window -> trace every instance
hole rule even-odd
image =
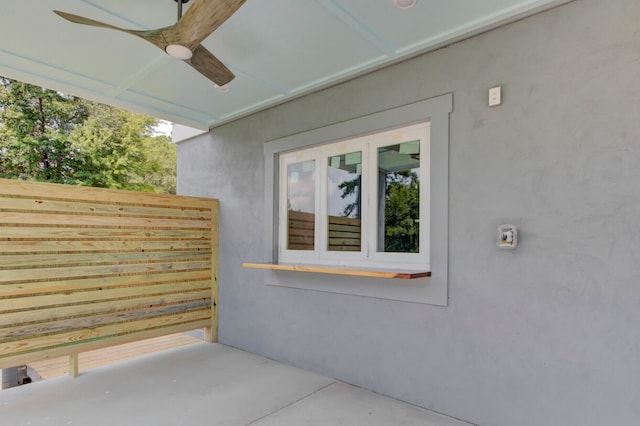
[[[429,122],[286,153],[280,154],[279,198],[279,261],[286,262],[340,265],[413,268],[429,270],[429,191],[430,185],[429,162]]]
[[[264,276],[266,285],[445,306],[448,302],[449,115],[453,112],[453,94],[445,94],[309,130],[264,142],[265,163],[264,206],[264,254],[262,259],[256,259],[264,265],[277,265],[281,263],[295,263],[344,266],[360,266],[364,269],[393,268],[422,271],[428,267],[431,275],[424,278],[408,280],[392,280],[379,278],[268,270]],[[378,251],[377,222],[382,214],[377,202],[378,180],[373,178],[369,169],[377,167],[379,149],[382,156],[391,151],[406,154],[415,150],[415,143],[402,147],[403,143],[416,141],[411,138],[392,139],[377,145],[375,139],[384,135],[390,129],[399,129],[423,122],[427,125],[428,146],[424,147],[421,140],[418,153],[408,155],[419,156],[418,182],[420,208],[418,214],[408,217],[418,222],[418,253]],[[287,165],[313,160],[313,249],[297,250],[282,244],[288,235],[283,218],[288,216],[288,207],[279,201],[286,199]],[[328,239],[329,215],[353,220],[360,219],[360,250],[356,241],[351,244]],[[360,182],[353,182],[353,192],[343,199],[328,197],[335,190],[336,182],[353,180],[358,173],[357,152],[361,152],[360,163]],[[303,164],[290,169],[293,178],[305,178]],[[405,162],[405,172],[414,168],[416,162]],[[404,264],[394,262],[393,257],[399,257],[409,262]],[[354,210],[345,212],[344,208],[351,203]],[[329,173],[337,176],[330,186]],[[327,149],[323,156],[313,151]],[[368,140],[363,146],[356,146],[359,141]],[[384,149],[395,145],[401,145],[394,149]],[[372,188],[376,188],[376,195],[372,195]],[[335,238],[347,235],[333,234]],[[370,207],[375,201],[377,208]],[[337,251],[339,245],[345,250]]]

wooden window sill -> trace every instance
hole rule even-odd
[[[359,269],[348,267],[296,264],[249,263],[245,262],[242,266],[246,268],[264,269],[286,271],[292,271],[329,274],[358,276],[391,279],[408,279],[406,280],[428,277],[432,276],[430,271],[398,270],[370,269]]]

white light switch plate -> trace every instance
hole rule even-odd
[[[496,86],[498,87],[494,87],[489,90],[489,106],[496,106],[501,104],[501,86]]]

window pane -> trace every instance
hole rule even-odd
[[[289,164],[287,167],[287,204],[288,216],[287,239],[287,248],[290,250],[314,250],[315,206],[315,161],[311,161]]]
[[[328,157],[328,186],[327,190],[328,202],[328,251],[361,251],[361,194],[362,153],[359,151],[343,155]]]
[[[378,233],[377,252],[392,252],[419,253],[419,220],[420,156],[420,141],[412,141],[378,148]]]

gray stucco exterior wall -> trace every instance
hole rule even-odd
[[[220,127],[178,145],[178,193],[220,198],[220,342],[314,371],[480,425],[633,425],[640,419],[640,191],[640,3],[636,0],[580,0]],[[264,272],[241,268],[241,262],[264,259],[264,142],[453,92],[454,110],[450,117],[449,232],[449,306],[444,307],[265,285]],[[497,226],[509,222],[520,227],[520,246],[514,251],[500,251],[495,244]],[[502,85],[503,105],[487,107],[488,88]],[[327,280],[350,279],[325,276]]]

